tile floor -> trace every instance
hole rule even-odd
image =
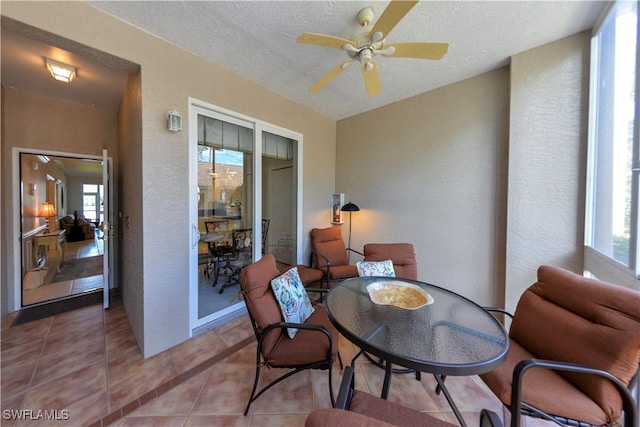
[[[103,287],[103,276],[99,275],[91,276],[58,282],[50,282],[55,274],[55,268],[52,264],[55,257],[53,252],[56,248],[49,248],[50,252],[48,257],[49,261],[47,265],[49,271],[45,279],[46,284],[40,286],[32,289],[25,289],[23,292],[23,301],[24,305],[28,305],[60,298],[89,291]],[[68,261],[72,259],[84,258],[103,255],[104,251],[103,241],[96,236],[97,238],[74,242],[67,242],[64,251],[64,260]]]
[[[99,304],[13,327],[11,323],[16,312],[1,320],[1,390],[2,426],[51,425],[70,426],[303,426],[307,415],[315,409],[329,407],[326,371],[308,371],[297,374],[277,385],[254,402],[247,417],[242,415],[253,382],[255,354],[255,340],[248,318],[245,314],[175,347],[147,359],[143,359],[131,332],[122,303],[117,302],[104,312]],[[412,375],[394,375],[389,399],[453,422],[455,419],[444,397],[434,394],[434,378],[425,374],[420,382]],[[476,426],[481,408],[493,409],[503,416],[502,406],[477,377],[448,377],[447,384],[470,426]],[[356,387],[374,394],[380,393],[384,372],[361,357],[356,365]],[[59,421],[21,420],[10,419],[11,410],[32,410],[28,418],[37,418],[44,410],[58,417]],[[349,363],[357,348],[340,336],[340,352],[345,363]],[[339,388],[341,373],[337,364],[334,370],[334,388]],[[277,374],[266,370],[268,376]]]

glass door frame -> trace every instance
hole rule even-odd
[[[53,157],[65,157],[69,158],[99,161],[103,161],[103,186],[107,189],[107,183],[113,178],[111,175],[112,167],[105,171],[104,159],[108,159],[108,164],[112,166],[113,158],[108,156],[107,150],[103,150],[103,156],[98,156],[41,149],[18,147],[13,147],[11,152],[12,160],[11,196],[13,216],[12,227],[13,237],[11,237],[13,244],[13,278],[14,286],[10,287],[7,298],[9,302],[9,312],[24,309],[22,298],[23,283],[22,276],[22,228],[21,224],[22,212],[20,157],[21,154],[45,155]],[[104,252],[103,285],[105,300],[104,307],[108,308],[107,301],[109,290],[116,286],[114,278],[115,258],[115,252],[116,248],[112,245],[104,245]],[[105,223],[113,214],[113,210],[105,210]]]
[[[297,263],[302,263],[302,218],[303,206],[302,191],[303,185],[302,178],[303,164],[302,160],[303,146],[303,135],[299,133],[193,98],[189,97],[188,102],[189,107],[188,116],[189,123],[188,148],[189,215],[188,230],[190,237],[189,260],[189,301],[190,337],[195,329],[242,308],[245,306],[243,301],[204,317],[198,319],[198,245],[200,234],[198,227],[197,183],[198,115],[202,114],[225,121],[253,128],[253,166],[252,175],[253,198],[252,227],[254,231],[253,239],[255,243],[261,241],[262,201],[263,192],[262,183],[262,132],[268,132],[294,140],[294,161],[296,196],[296,257]],[[259,260],[262,255],[260,250],[253,250],[253,261]]]

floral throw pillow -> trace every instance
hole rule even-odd
[[[310,317],[315,310],[311,303],[305,288],[301,280],[296,266],[271,281],[271,286],[281,310],[285,322],[302,323]],[[287,328],[287,334],[292,340],[299,329],[296,328]]]
[[[395,277],[395,273],[392,261],[390,260],[386,260],[384,261],[360,261],[356,263],[357,270],[360,277],[367,276],[374,276]]]

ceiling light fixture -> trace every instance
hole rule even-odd
[[[76,68],[72,66],[55,61],[45,57],[46,68],[50,71],[54,79],[67,83],[72,81],[76,74]]]

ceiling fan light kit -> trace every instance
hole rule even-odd
[[[315,33],[304,33],[298,37],[297,42],[303,44],[309,44],[324,47],[329,47],[345,51],[350,59],[342,63],[330,71],[308,89],[313,93],[319,91],[351,64],[356,61],[360,63],[366,90],[369,96],[375,96],[381,92],[381,85],[378,73],[378,67],[374,59],[378,54],[387,57],[398,57],[439,60],[448,52],[448,43],[408,42],[387,44],[385,39],[390,32],[418,1],[414,0],[408,1],[392,0],[372,28],[371,26],[374,16],[373,9],[369,7],[361,10],[357,15],[360,26],[352,35],[350,39]]]

